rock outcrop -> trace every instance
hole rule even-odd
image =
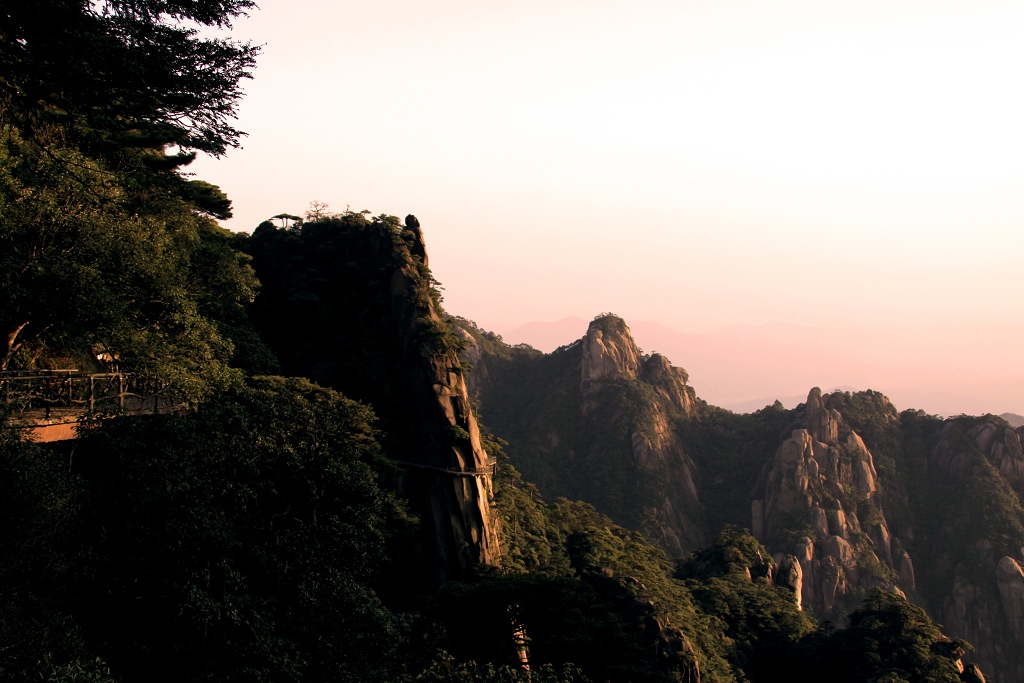
[[[592,321],[582,342],[583,355],[580,388],[583,401],[581,408],[585,414],[591,412],[602,389],[611,380],[639,380],[653,388],[674,410],[683,415],[688,415],[692,412],[696,399],[694,389],[687,384],[688,374],[684,369],[673,367],[668,359],[657,353],[644,357],[636,344],[625,322],[620,318],[610,315],[605,315]]]
[[[285,230],[264,222],[253,234],[247,246],[263,288],[251,314],[261,334],[277,356],[284,374],[306,377],[371,406],[380,421],[382,446],[401,472],[391,483],[423,522],[423,556],[431,558],[433,571],[423,571],[416,579],[434,583],[469,574],[476,563],[497,564],[500,552],[497,517],[491,506],[491,463],[481,447],[479,429],[470,405],[458,351],[461,345],[455,329],[442,317],[432,285],[422,233],[414,216],[407,217],[404,227],[395,217],[366,218],[360,214],[343,214]]]
[[[1024,428],[1013,429],[1001,426],[993,422],[985,422],[969,430],[968,434],[972,437],[979,450],[987,456],[1003,477],[1012,485],[1016,486],[1024,483],[1024,453],[1022,449],[1021,437],[1024,433]]]
[[[471,371],[465,374],[465,379],[468,395],[475,400],[478,400],[481,387],[489,381],[489,374],[483,351],[477,339],[464,328],[458,327],[458,333],[467,344],[459,355],[461,361],[468,366]]]
[[[934,610],[950,634],[970,642],[976,646],[972,658],[996,680],[1011,683],[1024,683],[1024,663],[1019,661],[1018,648],[1024,644],[1024,573],[1020,567],[1024,558],[1024,536],[1019,525],[1024,515],[1019,509],[1019,498],[1024,489],[1024,459],[1021,452],[1021,431],[992,420],[979,421],[968,418],[951,418],[942,424],[937,442],[927,458],[933,477],[944,484],[949,492],[943,509],[939,511],[937,528],[931,542],[942,548],[931,570],[931,581],[946,591],[944,596]]]
[[[581,381],[589,387],[589,383],[617,379],[637,379],[640,373],[641,363],[641,354],[623,320],[610,316],[604,316],[591,323],[584,338]]]
[[[489,428],[509,441],[508,452],[513,464],[549,498],[562,496],[586,501],[622,525],[642,532],[674,557],[683,557],[710,538],[698,492],[696,467],[679,438],[678,423],[692,416],[698,403],[685,370],[675,367],[661,354],[644,355],[637,346],[624,320],[605,314],[591,322],[583,338],[548,355],[529,348],[509,346],[465,320],[462,324],[468,346],[461,357],[474,368],[469,374],[473,399],[478,401]]]
[[[437,329],[447,325],[441,319],[431,298],[416,295],[423,285],[418,261],[427,264],[427,257],[418,222],[413,218],[410,258],[391,278],[391,299],[395,333],[399,340],[403,363],[410,378],[409,387],[414,395],[421,435],[420,450],[407,456],[409,463],[406,486],[414,488],[415,494],[428,502],[436,540],[438,576],[467,575],[475,564],[497,565],[500,557],[499,518],[492,505],[493,494],[492,481],[493,465],[480,444],[480,431],[472,408],[457,349],[439,346],[423,334],[424,328]]]
[[[996,581],[1006,619],[1006,626],[1016,642],[1024,644],[1024,571],[1019,563],[1012,558],[1004,555],[998,563],[996,571]]]
[[[582,359],[580,380],[581,412],[585,429],[589,421],[610,420],[619,422],[631,432],[630,442],[634,464],[652,485],[647,488],[644,530],[672,556],[680,557],[701,546],[707,537],[695,477],[695,467],[673,431],[672,421],[691,412],[695,402],[694,389],[686,384],[688,376],[685,370],[673,367],[667,359],[659,354],[643,357],[623,319],[608,315],[593,320],[582,342]],[[630,381],[652,390],[657,399],[638,393],[633,396],[633,409],[629,411],[617,404]]]
[[[844,424],[840,413],[829,405],[828,399],[815,387],[809,394],[802,414],[770,462],[765,465],[754,491],[751,509],[753,535],[781,556],[790,557],[790,584],[798,574],[802,603],[821,618],[836,619],[854,609],[868,588],[890,586],[895,581],[905,591],[915,591],[913,564],[907,551],[897,548],[898,566],[894,560],[892,538],[877,496],[878,478],[872,455],[860,436]],[[872,513],[870,522],[861,523],[858,507]],[[794,529],[805,528],[810,534],[793,540]]]
[[[794,593],[794,600],[798,609],[802,610],[803,590],[803,568],[801,562],[795,555],[784,555],[780,553],[774,558],[778,568],[774,580],[776,584],[787,588]]]

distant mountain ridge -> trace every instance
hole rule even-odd
[[[1005,420],[1013,427],[1015,428],[1024,426],[1024,416],[1012,413],[1004,413],[999,416]]]
[[[777,323],[757,326],[736,326],[704,332],[680,332],[654,322],[633,320],[628,322],[638,345],[648,351],[658,351],[674,362],[686,365],[697,389],[711,403],[739,412],[753,411],[778,399],[789,408],[802,401],[809,386],[853,386],[883,391],[897,406],[918,408],[939,415],[999,413],[1008,411],[1024,415],[1024,355],[1017,350],[1024,347],[1024,325],[1008,324],[913,327],[891,326],[874,330],[866,327],[820,328]],[[551,323],[534,322],[500,332],[510,344],[525,343],[547,352],[580,336],[588,323],[581,318],[567,318]]]

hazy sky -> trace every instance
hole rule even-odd
[[[220,161],[198,160],[191,170],[224,188],[236,203],[231,229],[248,230],[276,212],[302,213],[313,199],[344,209],[419,216],[448,310],[495,328],[609,311],[687,331],[777,321],[799,325],[984,323],[1021,319],[1024,296],[1024,2],[864,0],[760,1],[434,0],[361,2],[264,0],[250,19],[237,22],[234,34],[266,46],[241,108],[239,126],[250,134],[243,146]]]

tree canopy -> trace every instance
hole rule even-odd
[[[242,133],[231,125],[241,96],[240,79],[249,78],[258,48],[249,44],[200,34],[199,27],[229,28],[231,21],[256,5],[252,0],[27,0],[6,5],[0,16],[0,123],[17,126],[26,138],[48,144],[58,141],[80,147],[87,153],[123,163],[147,162],[155,168],[179,165],[194,158],[194,150],[218,154],[237,145]],[[183,150],[174,158],[125,158],[124,149],[159,150],[171,143]]]
[[[109,420],[95,426],[75,448],[71,477],[66,461],[40,445],[18,441],[0,429],[0,482],[7,492],[0,506],[0,596],[6,608],[0,619],[0,676],[5,680],[39,680],[53,662],[68,680],[93,680],[81,672],[103,673],[91,663],[102,656],[117,680],[289,681],[381,680],[401,639],[400,620],[381,605],[370,584],[383,562],[386,541],[405,521],[399,503],[378,485],[378,471],[384,469],[369,409],[301,379],[263,378],[220,395],[188,413]]]
[[[118,360],[122,369],[143,370],[179,384],[188,397],[201,397],[229,378],[228,362],[246,355],[266,372],[274,366],[260,347],[246,323],[244,309],[255,296],[257,284],[247,259],[234,248],[234,240],[212,220],[231,216],[230,200],[215,186],[179,172],[201,152],[217,155],[237,145],[242,133],[232,126],[241,91],[240,81],[250,76],[258,47],[206,34],[225,27],[255,5],[249,0],[31,0],[6,4],[0,15],[0,369],[81,365],[99,353]]]

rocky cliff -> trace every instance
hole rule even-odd
[[[479,426],[473,413],[458,351],[463,347],[458,332],[446,322],[431,282],[427,255],[418,221],[410,215],[403,226],[396,218],[384,216],[369,220],[359,214],[346,214],[288,229],[278,229],[269,223],[262,224],[250,238],[248,249],[263,287],[252,316],[287,374],[306,377],[372,405],[380,420],[383,445],[399,471],[393,483],[423,521],[424,539],[435,582],[469,574],[475,563],[498,564],[498,520],[492,508],[492,464],[481,446]]]
[[[473,341],[462,357],[475,367],[471,375],[476,399],[490,428],[510,441],[509,452],[514,465],[551,497],[564,496],[586,500],[620,523],[646,532],[673,556],[682,556],[702,545],[709,538],[694,474],[694,465],[674,432],[674,422],[693,413],[697,400],[686,373],[659,354],[645,355],[639,350],[623,319],[608,314],[594,320],[582,338],[548,356],[531,349],[509,347],[470,324],[464,324],[464,333]]]
[[[671,421],[689,414],[694,408],[695,392],[687,383],[688,376],[684,369],[673,367],[666,358],[658,354],[643,356],[637,347],[624,321],[614,316],[604,316],[593,321],[583,339],[580,385],[582,428],[590,432],[596,431],[600,423],[608,421],[628,433],[633,463],[643,480],[640,487],[646,496],[642,528],[671,555],[684,556],[708,541],[694,476],[694,466],[671,428]],[[632,405],[619,409],[618,398],[625,393],[631,394]],[[589,454],[591,458],[601,458],[598,447]]]
[[[900,594],[925,607],[953,638],[964,638],[976,647],[965,659],[968,672],[973,662],[1003,683],[1023,683],[1024,566],[1024,454],[1020,445],[1024,429],[1013,429],[999,417],[944,419],[911,410],[900,413],[882,393],[869,391],[855,393],[810,391],[806,402],[793,411],[776,404],[747,415],[732,414],[697,399],[685,373],[658,355],[646,356],[636,347],[623,320],[608,315],[595,320],[581,339],[550,354],[509,346],[471,326],[473,364],[484,367],[473,392],[489,425],[510,442],[507,449],[514,465],[548,495],[583,499],[626,526],[640,530],[674,556],[700,546],[725,524],[750,528],[772,553],[774,583],[789,586],[802,610],[840,625],[875,587]]]
[[[1022,461],[1020,433],[996,417],[943,419],[913,411],[899,412],[878,392],[821,394],[813,389],[771,460],[765,464],[753,492],[751,524],[781,564],[793,566],[789,581],[800,584],[804,605],[819,617],[841,620],[872,585],[900,591],[927,608],[950,636],[970,641],[976,649],[967,657],[990,674],[989,679],[1008,683],[1024,681],[1021,655],[1024,582],[1020,568],[1024,557],[1024,511],[1020,504]]]
[[[1024,680],[1024,663],[1019,653],[1024,641],[1024,581],[1021,565],[1024,561],[1024,512],[1020,505],[1022,458],[1020,440],[1022,429],[1014,430],[998,418],[958,418],[945,421],[937,430],[937,439],[927,458],[929,484],[941,501],[931,506],[931,517],[920,527],[927,542],[919,551],[929,562],[925,578],[928,584],[927,597],[936,618],[943,621],[951,634],[976,644],[973,657],[994,680],[1017,683]]]
[[[411,215],[406,220],[409,256],[402,254],[404,263],[391,277],[391,310],[409,390],[413,393],[420,438],[419,446],[414,452],[398,455],[407,472],[402,487],[410,496],[426,500],[435,536],[437,575],[468,575],[475,564],[497,565],[501,553],[499,520],[493,509],[493,464],[481,445],[479,428],[471,406],[457,346],[437,342],[458,333],[439,317],[434,298],[422,295],[422,290],[429,282],[427,253],[418,221]]]
[[[787,439],[780,445],[773,458],[765,464],[753,492],[751,527],[754,535],[776,553],[776,561],[792,575],[788,582],[798,584],[802,603],[820,617],[835,620],[855,609],[871,587],[894,587],[913,593],[915,588],[913,562],[903,549],[894,545],[879,497],[875,463],[862,438],[845,424],[839,412],[832,407],[818,388],[813,388]]]

